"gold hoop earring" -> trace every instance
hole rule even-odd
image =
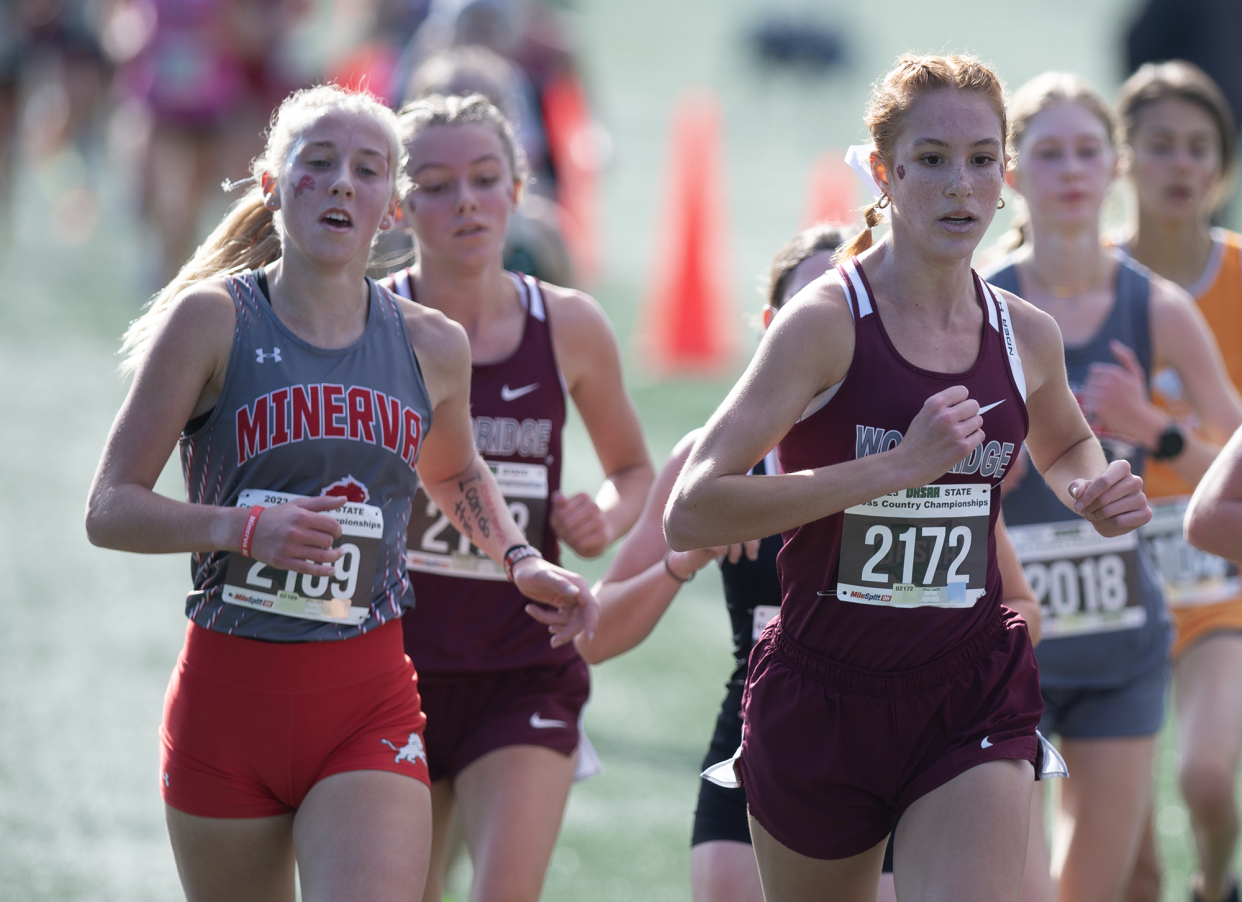
[[[998,210],[1002,210],[1005,208],[1006,204],[1005,200],[1003,196],[1000,196],[997,208]]]
[[[877,201],[875,205],[877,209],[886,209],[891,203],[891,197],[884,193],[878,201]]]

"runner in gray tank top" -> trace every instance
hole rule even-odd
[[[160,787],[179,873],[188,899],[293,899],[295,862],[305,896],[318,899],[417,898],[425,881],[430,843],[429,780],[415,673],[402,651],[399,615],[413,600],[403,566],[405,523],[417,481],[532,599],[554,607],[555,645],[594,627],[597,606],[583,580],[541,559],[524,539],[473,444],[469,423],[469,348],[461,329],[436,313],[399,300],[364,277],[376,230],[391,227],[405,178],[395,115],[372,96],[326,86],[295,93],[281,105],[247,193],[126,336],[127,364],[135,379],[108,439],[88,501],[86,529],[93,543],[138,553],[194,553],[186,642],[167,691],[161,738]],[[180,434],[187,501],[157,495],[152,488]]]
[[[752,654],[739,770],[746,788],[755,850],[767,902],[832,898],[860,902],[874,900],[888,831],[897,818],[893,870],[898,896],[990,902],[1017,899],[1023,871],[1040,702],[1037,671],[1025,625],[1000,605],[1001,588],[990,529],[999,510],[999,486],[1024,435],[1033,459],[1064,505],[1086,515],[1102,536],[1125,535],[1151,518],[1140,483],[1124,460],[1107,463],[1066,382],[1061,343],[1052,319],[1014,296],[990,289],[973,275],[970,259],[1000,203],[1007,153],[1004,93],[995,73],[971,57],[906,57],[875,87],[866,118],[874,143],[869,169],[884,197],[865,212],[869,226],[891,205],[891,233],[874,248],[866,231],[846,249],[835,279],[822,279],[795,298],[774,321],[748,371],[710,422],[677,480],[664,519],[670,547],[683,551],[781,532],[782,614],[766,628]],[[744,475],[778,441],[781,475]]]
[[[1201,419],[1228,433],[1242,420],[1242,408],[1228,383],[1215,344],[1189,298],[1179,288],[1100,247],[1100,209],[1115,166],[1113,117],[1104,99],[1078,77],[1049,72],[1018,90],[1013,101],[1013,137],[1019,160],[1012,177],[1030,212],[1029,242],[997,266],[989,281],[1019,294],[1055,318],[1063,334],[1070,385],[1111,460],[1126,460],[1141,475],[1145,459],[1158,454],[1195,481],[1216,452],[1195,437],[1165,433],[1170,421],[1148,403],[1149,374],[1168,365],[1178,372]],[[1151,802],[1153,754],[1164,711],[1170,632],[1158,575],[1138,534],[1106,538],[1059,505],[1039,475],[1029,471],[1004,499],[1005,514],[1027,574],[1043,605],[1045,634],[1038,653],[1045,709],[1042,732],[1058,735],[1072,777],[1061,790],[1059,827],[1071,831],[1056,842],[1068,849],[1059,876],[1061,898],[1106,900],[1121,897],[1128,881]],[[1032,806],[1027,880],[1031,902],[1052,897],[1040,801]]]

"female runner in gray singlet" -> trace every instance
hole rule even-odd
[[[1149,374],[1167,366],[1177,371],[1201,420],[1227,435],[1242,421],[1242,411],[1207,326],[1183,291],[1100,246],[1100,209],[1115,171],[1114,122],[1106,102],[1079,77],[1051,72],[1023,86],[1013,98],[1013,133],[1018,162],[1010,177],[1029,208],[1031,241],[994,268],[988,281],[1020,295],[1055,318],[1061,330],[1070,385],[1111,460],[1129,460],[1134,473],[1142,474],[1146,456],[1161,455],[1189,480],[1198,480],[1217,450],[1192,435],[1182,436],[1177,448],[1161,437],[1172,421],[1148,402]],[[1063,753],[1073,778],[1060,789],[1061,823],[1072,832],[1055,842],[1067,851],[1059,875],[1061,898],[1106,900],[1118,897],[1128,881],[1151,800],[1154,745],[1164,715],[1170,630],[1159,581],[1145,544],[1137,534],[1105,539],[1063,507],[1037,473],[1027,472],[1004,500],[1005,513],[1027,573],[1045,608],[1045,637],[1038,653],[1045,710],[1041,732],[1061,735]],[[1027,893],[1031,902],[1053,895],[1046,866],[1028,861],[1028,883],[1044,875],[1042,891]],[[1043,835],[1041,792],[1032,808],[1031,840],[1040,841]]]

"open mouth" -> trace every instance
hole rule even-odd
[[[965,226],[975,222],[976,218],[969,214],[959,214],[955,213],[941,217],[940,221],[951,225],[960,226]]]
[[[470,223],[454,231],[454,235],[458,237],[468,237],[479,234],[487,230],[484,225],[476,223]]]
[[[346,212],[335,210],[331,210],[326,213],[320,218],[320,222],[335,228],[346,229],[352,227],[352,220]]]

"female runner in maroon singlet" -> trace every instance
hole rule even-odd
[[[414,601],[403,564],[405,519],[416,483],[455,515],[457,528],[473,533],[495,559],[525,541],[473,444],[469,422],[469,347],[462,329],[435,311],[397,300],[364,277],[376,230],[391,227],[405,178],[395,115],[374,97],[325,86],[290,95],[274,120],[264,154],[252,164],[255,184],[125,337],[134,383],[109,435],[88,502],[86,528],[93,544],[140,553],[194,552],[194,590],[187,599],[188,637],[165,700],[161,786],[176,865],[188,898],[198,900],[293,900],[295,861],[305,899],[409,901],[423,892],[431,840],[431,808],[415,674],[401,647],[399,614]],[[510,557],[512,575],[532,598],[578,610],[579,617],[553,641],[567,643],[578,627],[593,629],[595,606],[584,581],[534,556]],[[156,495],[154,484],[180,437],[188,502]],[[333,489],[344,484],[353,490],[349,506]],[[249,586],[285,589],[262,597]]]
[[[1006,160],[1006,119],[1002,86],[993,72],[971,57],[904,57],[874,90],[866,118],[876,147],[869,161],[884,198],[866,212],[870,226],[891,206],[892,232],[874,248],[867,230],[847,248],[837,275],[800,294],[774,321],[748,371],[705,429],[673,491],[664,523],[671,547],[682,551],[785,531],[786,542],[778,561],[784,594],[781,616],[765,631],[752,655],[740,765],[765,897],[771,902],[826,898],[867,902],[875,897],[885,843],[897,815],[894,877],[900,898],[950,898],[983,902],[1020,897],[1041,702],[1034,656],[1021,619],[1001,611],[1001,586],[991,534],[999,511],[999,485],[1024,437],[1035,464],[1064,502],[1109,536],[1133,530],[1151,518],[1139,480],[1122,460],[1109,465],[1066,383],[1062,347],[1052,320],[1012,295],[994,292],[973,274],[970,259],[1000,203]],[[777,443],[783,475],[758,478],[744,474]]]
[[[506,499],[533,544],[555,562],[562,539],[583,557],[598,556],[637,519],[653,476],[635,409],[624,389],[616,340],[603,313],[592,298],[503,270],[502,256],[508,218],[518,203],[526,172],[506,119],[485,97],[429,97],[411,104],[400,114],[411,176],[416,184],[401,206],[418,242],[418,263],[391,279],[396,290],[466,326],[473,359],[471,407],[478,450],[495,470]],[[524,613],[525,601],[439,519],[435,505],[416,495],[409,533],[410,574],[418,601],[403,621],[406,649],[420,673],[420,689],[429,723],[427,738],[435,836],[426,900],[440,899],[449,831],[456,808],[473,864],[472,900],[539,898],[574,774],[580,715],[590,689],[587,666],[572,648],[550,649],[545,632]],[[574,399],[607,480],[595,499],[583,493],[568,499],[559,491],[567,395]]]

